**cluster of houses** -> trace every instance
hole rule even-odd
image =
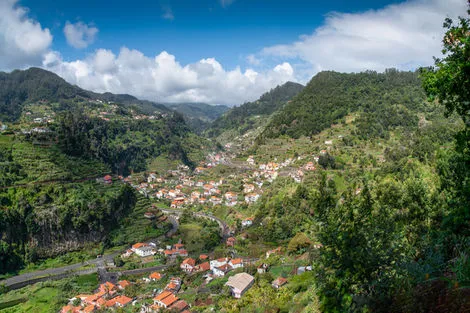
[[[180,269],[186,273],[205,272],[211,272],[206,274],[206,279],[207,277],[209,281],[213,278],[223,277],[229,272],[235,269],[244,267],[244,263],[242,258],[238,258],[232,259],[226,257],[208,261],[208,255],[201,255],[199,259],[201,263],[198,265],[196,260],[192,258],[188,258],[184,259],[180,265]]]
[[[60,312],[63,313],[88,313],[97,311],[103,309],[109,309],[113,308],[124,307],[132,303],[133,299],[126,296],[120,293],[131,284],[128,280],[119,281],[116,285],[110,282],[105,283],[100,285],[98,289],[94,294],[88,295],[84,294],[82,295],[78,295],[71,299],[69,299],[69,304],[63,307]]]
[[[176,295],[181,288],[182,280],[178,277],[172,277],[166,287],[153,298],[154,304],[144,310],[145,313],[150,312],[157,312],[163,309],[168,309],[172,312],[180,313],[181,312],[188,313],[189,306],[187,302],[179,299]],[[158,280],[162,278],[162,275],[159,273],[152,273],[149,277],[153,280]]]

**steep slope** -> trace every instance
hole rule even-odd
[[[222,116],[215,120],[211,127],[207,132],[209,136],[216,137],[225,131],[231,130],[235,130],[240,134],[242,134],[256,125],[260,118],[266,118],[281,107],[299,93],[304,87],[300,84],[292,82],[288,82],[283,85],[277,87],[262,95],[257,101],[245,103],[238,107],[234,107]]]
[[[68,83],[63,79],[54,73],[38,68],[31,68],[27,70],[16,70],[10,73],[0,72],[0,119],[7,121],[14,121],[20,116],[23,104],[27,102],[45,101],[58,102],[62,100],[82,99],[108,101],[116,102],[128,106],[134,105],[145,113],[162,112],[169,112],[169,109],[162,105],[148,101],[141,100],[129,95],[116,95],[109,93],[100,94],[84,90]]]
[[[274,138],[284,135],[296,138],[302,136],[308,136],[318,133],[332,124],[339,121],[348,114],[355,112],[361,112],[362,125],[363,131],[367,133],[383,135],[390,126],[408,126],[417,124],[417,116],[413,113],[421,109],[425,97],[418,74],[411,72],[401,72],[390,68],[385,73],[369,72],[348,74],[333,72],[321,72],[312,79],[302,92],[276,114],[266,128],[262,136]]]

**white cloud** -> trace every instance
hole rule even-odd
[[[267,47],[259,54],[265,57],[269,56],[285,60],[299,59],[310,66],[309,75],[322,70],[333,70],[349,72],[353,71],[374,70],[382,71],[387,68],[396,67],[403,69],[410,69],[433,64],[432,56],[439,56],[441,49],[441,40],[444,31],[442,27],[445,16],[454,17],[465,14],[467,7],[466,0],[413,0],[390,6],[381,9],[352,14],[346,13],[332,13],[327,16],[324,25],[318,28],[310,35],[300,37],[298,41],[289,44]]]
[[[220,0],[220,2],[221,6],[225,8],[226,7],[230,6],[234,1],[235,3],[235,0]]]
[[[65,26],[63,30],[68,44],[75,48],[80,49],[87,47],[95,41],[96,36],[98,32],[98,28],[91,25],[84,24],[83,22],[78,22],[73,24],[67,21]]]
[[[28,11],[24,8],[15,5],[18,0],[0,0],[0,68],[5,69],[22,68],[26,66],[30,66],[40,64],[41,60],[51,44],[53,38],[48,28],[43,29],[39,23],[33,20],[28,17]]]
[[[254,55],[255,54],[251,54],[246,57],[247,62],[251,65],[257,66],[261,64],[261,60]]]
[[[162,7],[163,13],[162,18],[169,20],[174,20],[174,14],[171,7],[167,5],[163,6]]]
[[[57,52],[50,52],[45,59],[43,67],[55,72],[71,83],[79,85],[83,88],[99,92],[128,93],[144,99],[163,102],[202,102],[233,105],[257,99],[261,94],[273,87],[289,80],[295,80],[293,68],[289,63],[285,62],[276,66],[272,69],[262,73],[249,69],[243,71],[238,67],[232,70],[226,70],[215,58],[207,58],[191,64],[181,65],[174,56],[164,51],[154,57],[147,57],[139,51],[122,48],[117,56],[109,50],[100,49],[85,59],[71,62],[65,62]]]

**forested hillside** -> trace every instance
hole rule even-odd
[[[77,99],[108,101],[122,104],[128,106],[134,105],[145,113],[149,114],[155,111],[162,112],[170,112],[165,106],[148,101],[143,101],[129,95],[116,95],[109,93],[99,94],[84,90],[68,83],[63,79],[54,73],[38,68],[31,68],[27,70],[16,70],[10,73],[0,72],[0,120],[7,121],[14,121],[20,117],[23,105],[27,102],[49,101],[54,102]]]
[[[332,72],[322,72],[316,75],[302,91],[302,92],[276,114],[266,128],[262,136],[265,137],[274,138],[285,135],[295,138],[314,135],[340,121],[349,113],[360,112],[359,131],[361,136],[385,136],[388,129],[399,126],[407,127],[416,125],[418,120],[415,112],[423,112],[423,104],[425,96],[417,73],[409,72],[401,72],[390,68],[384,74],[371,71],[351,74]]]
[[[277,87],[262,95],[257,101],[245,103],[230,110],[213,122],[212,126],[207,133],[211,136],[215,137],[228,130],[234,130],[239,134],[243,134],[248,130],[253,128],[261,117],[267,117],[280,108],[288,101],[298,94],[304,87],[300,84],[291,82],[288,82],[283,85]]]

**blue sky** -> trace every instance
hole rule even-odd
[[[244,62],[246,56],[265,47],[290,42],[297,39],[301,34],[310,34],[314,29],[322,24],[326,14],[333,11],[354,12],[381,8],[388,4],[400,1],[382,0],[348,1],[344,0],[329,1],[295,0],[288,1],[272,0],[238,0],[224,7],[219,0],[169,0],[165,1],[151,0],[138,0],[132,1],[116,0],[111,2],[91,0],[71,1],[37,0],[23,0],[19,3],[30,9],[31,16],[38,20],[43,27],[49,28],[54,36],[53,48],[62,52],[66,61],[80,58],[98,48],[110,49],[116,52],[123,46],[139,50],[148,55],[153,55],[163,50],[176,55],[182,63],[189,63],[202,58],[213,57],[228,67],[234,67]],[[96,42],[85,49],[78,50],[68,46],[62,31],[65,21],[75,22],[80,21],[94,24],[99,30]],[[162,16],[170,9],[174,19],[166,19]]]
[[[71,83],[96,92],[128,93],[144,99],[162,102],[206,102],[212,104],[235,105],[254,100],[271,88],[290,80],[306,84],[318,71],[331,70],[346,72],[357,72],[367,70],[382,71],[393,66],[404,71],[433,64],[433,56],[439,56],[443,32],[442,23],[445,18],[466,14],[467,0],[403,0],[325,1],[303,0],[136,0],[132,1],[66,0],[0,0],[0,70],[8,71],[36,66],[55,72]]]

